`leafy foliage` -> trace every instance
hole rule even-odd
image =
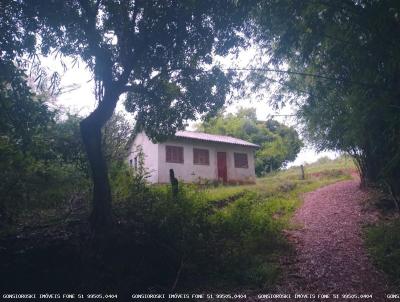
[[[88,197],[89,183],[89,172],[87,159],[85,154],[79,129],[79,124],[82,118],[73,114],[54,111],[49,109],[46,96],[34,94],[25,79],[24,73],[13,67],[0,75],[0,176],[2,180],[0,187],[0,216],[3,224],[9,223],[25,213],[42,209],[69,207],[68,203],[78,195],[80,199]],[[129,138],[127,134],[130,130],[122,116],[117,116],[108,123],[106,133],[104,137],[108,143],[107,150],[107,158],[116,165],[126,154],[126,144]]]
[[[78,56],[88,65],[95,75],[96,80],[102,83],[98,88],[99,97],[104,99],[103,91],[113,87],[112,81],[118,82],[118,89],[114,88],[118,95],[128,93],[125,103],[127,110],[138,115],[139,124],[153,137],[163,137],[183,127],[183,121],[193,118],[198,114],[211,113],[223,105],[229,87],[228,76],[213,63],[213,54],[223,55],[245,43],[243,36],[238,31],[244,28],[245,5],[238,5],[231,1],[143,1],[116,3],[105,1],[44,2],[40,1],[31,1],[26,3],[23,12],[27,17],[36,18],[41,26],[40,33],[44,38],[39,46],[45,55],[53,48],[67,55]]]
[[[368,227],[366,231],[366,243],[369,250],[378,266],[386,272],[398,286],[400,282],[400,222],[397,220],[389,222],[382,222],[377,225]]]
[[[126,160],[129,151],[128,144],[132,137],[133,132],[133,128],[131,124],[125,116],[121,113],[115,113],[106,124],[103,129],[103,150],[105,154],[105,157],[108,163],[116,162],[120,162]]]
[[[385,183],[394,196],[398,195],[400,163],[399,136],[399,52],[399,17],[400,9],[398,1],[344,1],[336,4],[326,1],[308,2],[278,1],[260,1],[258,8],[253,13],[260,27],[259,40],[267,53],[271,56],[267,70],[280,69],[274,79],[281,84],[281,95],[293,94],[291,101],[300,105],[298,116],[303,123],[308,137],[320,150],[331,149],[348,152],[354,156],[358,164],[364,184],[377,181]],[[256,86],[271,82],[266,71],[256,75]],[[282,71],[282,63],[286,63],[289,69]]]
[[[71,135],[64,130],[60,132],[56,120],[56,113],[48,109],[44,99],[32,93],[26,83],[21,73],[10,82],[5,79],[0,80],[0,167],[1,178],[0,193],[1,197],[0,208],[0,213],[3,223],[9,221],[22,212],[33,208],[48,207],[53,207],[66,201],[73,192],[81,189],[85,178],[79,170],[75,169],[75,160],[68,161],[65,157],[67,153],[69,158],[74,155],[67,151],[69,147],[68,140]]]
[[[248,193],[223,210],[219,210],[206,197],[203,192],[195,187],[181,184],[178,196],[174,198],[169,186],[151,187],[139,192],[133,192],[128,206],[132,210],[121,212],[123,218],[125,214],[133,215],[130,219],[143,228],[144,236],[149,239],[158,251],[158,257],[169,260],[150,271],[154,274],[163,276],[173,280],[178,277],[180,287],[197,287],[202,284],[209,287],[210,282],[217,282],[217,286],[232,286],[236,284],[252,284],[261,287],[270,286],[277,276],[278,272],[273,253],[282,247],[286,246],[279,233],[279,229],[268,213],[262,216],[256,207],[258,201],[254,199],[255,195]],[[137,197],[144,193],[143,200]],[[176,274],[181,270],[180,278]]]
[[[240,108],[236,114],[221,114],[204,122],[198,126],[198,130],[209,133],[227,135],[243,139],[251,142],[260,145],[260,149],[256,153],[256,171],[257,175],[262,175],[268,172],[279,169],[287,163],[294,160],[302,147],[302,143],[298,136],[297,132],[291,127],[286,126],[274,120],[269,120],[265,122],[258,121],[256,115],[256,110],[252,108],[248,109]]]
[[[24,14],[25,3],[20,1],[1,1],[0,6],[0,50],[0,176],[2,180],[0,187],[0,219],[2,224],[6,224],[15,219],[22,213],[38,208],[45,208],[54,207],[68,200],[73,192],[81,190],[85,185],[85,178],[80,171],[75,169],[75,162],[64,160],[67,153],[68,144],[63,141],[70,135],[58,130],[57,113],[49,109],[47,105],[49,91],[43,91],[47,86],[40,82],[47,80],[47,76],[41,68],[32,68],[27,71],[26,56],[31,62],[36,60],[36,39],[37,19],[29,18]],[[32,86],[36,85],[38,93],[34,94],[28,83]],[[49,86],[57,85],[57,80]],[[74,156],[70,152],[67,156]]]

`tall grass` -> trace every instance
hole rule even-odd
[[[303,194],[325,185],[350,178],[347,167],[342,163],[328,162],[307,167],[305,180],[300,179],[300,171],[294,168],[260,178],[254,185],[226,186],[207,188],[183,184],[177,200],[173,201],[168,186],[156,186],[158,200],[151,216],[156,217],[152,222],[163,221],[163,225],[158,224],[158,237],[169,238],[170,242],[163,242],[183,258],[190,254],[190,259],[186,259],[182,275],[182,287],[194,286],[193,280],[196,280],[196,286],[231,287],[246,287],[268,288],[272,286],[280,275],[279,257],[289,251],[290,247],[282,234],[284,229],[291,227],[290,220],[294,212],[301,204]]]

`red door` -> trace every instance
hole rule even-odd
[[[217,152],[217,162],[218,176],[218,180],[222,179],[225,184],[227,181],[227,167],[226,152]]]

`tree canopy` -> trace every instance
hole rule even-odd
[[[281,92],[287,96],[288,91],[293,97],[291,100],[299,105],[298,118],[303,122],[305,134],[320,150],[331,149],[348,152],[354,156],[359,166],[364,183],[380,181],[386,182],[392,188],[398,187],[400,161],[399,136],[400,122],[399,118],[400,92],[399,72],[400,20],[400,6],[398,1],[342,1],[338,2],[324,1],[267,1],[259,1],[259,6],[254,11],[255,18],[260,27],[258,38],[265,52],[269,54],[272,59],[256,73],[256,85],[270,83],[271,74],[275,74],[274,79],[281,84]]]
[[[45,39],[41,43],[42,52],[46,54],[53,50],[61,52],[66,55],[78,56],[89,66],[98,82],[97,93],[100,102],[106,104],[108,93],[120,95],[126,93],[125,105],[127,110],[138,115],[138,119],[148,134],[155,139],[164,137],[183,127],[185,120],[192,118],[197,114],[211,113],[223,105],[228,88],[228,76],[213,64],[213,55],[225,55],[233,48],[244,44],[245,40],[237,31],[243,29],[244,8],[229,1],[123,1],[119,3],[109,1],[58,1],[50,3],[41,1],[27,1],[27,16],[38,17],[42,28],[38,29]],[[116,88],[111,93],[109,86]]]
[[[255,157],[256,159],[256,171],[257,175],[262,175],[268,172],[279,169],[289,162],[294,160],[302,147],[302,143],[295,129],[280,123],[274,120],[262,121],[257,121],[256,108],[240,108],[236,114],[225,114],[221,113],[215,117],[211,118],[204,122],[198,125],[197,129],[206,133],[227,135],[239,138],[260,145],[260,149],[256,151]]]

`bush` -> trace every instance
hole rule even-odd
[[[215,212],[210,218],[215,237],[214,246],[215,250],[211,253],[214,257],[217,264],[214,263],[218,269],[221,275],[228,279],[232,279],[239,284],[254,284],[254,282],[264,287],[272,284],[277,274],[276,267],[269,264],[277,251],[283,249],[284,241],[280,234],[280,226],[278,222],[273,219],[271,213],[264,210],[267,202],[262,196],[255,193],[247,192],[246,194],[220,211]]]
[[[118,215],[126,215],[136,226],[136,232],[142,234],[141,240],[150,242],[157,249],[159,258],[164,259],[163,265],[155,267],[153,263],[148,263],[145,267],[154,267],[153,275],[160,275],[170,280],[169,285],[174,280],[180,271],[181,276],[179,281],[183,286],[188,287],[198,282],[224,284],[260,284],[264,286],[272,283],[278,274],[276,266],[268,264],[276,251],[282,247],[283,240],[280,236],[280,227],[269,212],[263,210],[261,206],[264,201],[261,196],[247,191],[243,192],[243,196],[236,199],[231,203],[222,208],[217,207],[204,190],[195,185],[180,184],[178,196],[173,198],[170,185],[145,186],[138,190],[122,190],[129,193],[129,198],[120,204],[130,209],[121,210]],[[135,179],[131,177],[131,188],[137,188]]]
[[[368,228],[366,234],[366,243],[369,250],[378,266],[389,275],[394,282],[398,285],[400,285],[400,221],[396,220],[388,223],[383,223]]]
[[[283,183],[279,185],[279,191],[286,193],[292,191],[297,187],[297,183],[293,182],[286,181],[284,182]]]
[[[0,142],[0,177],[2,180],[0,184],[0,221],[4,224],[8,224],[14,222],[21,214],[44,209],[58,208],[66,205],[72,196],[76,194],[87,194],[89,187],[89,182],[86,175],[72,164],[66,164],[56,160],[51,160],[37,159],[29,153],[23,153],[12,145]]]

